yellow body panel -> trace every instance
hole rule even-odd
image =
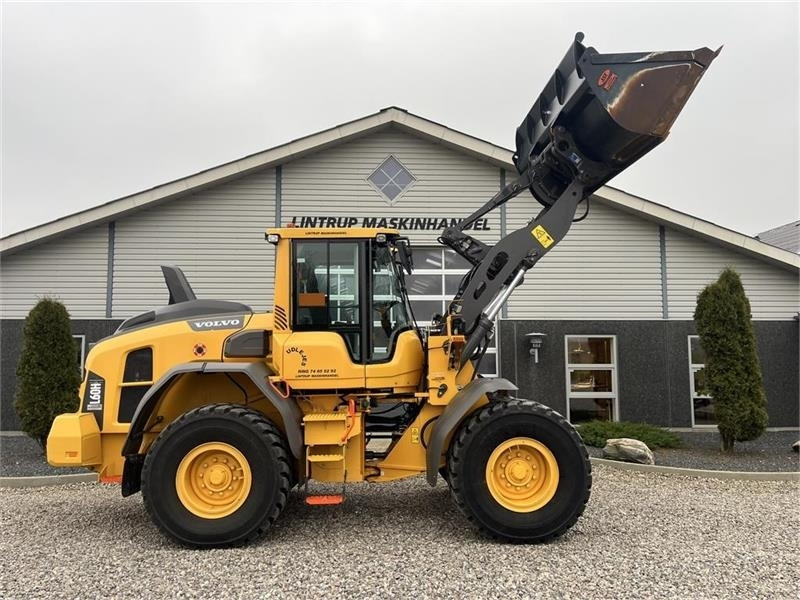
[[[398,441],[393,446],[389,454],[385,459],[368,464],[378,471],[368,474],[370,482],[390,481],[426,472],[426,450],[422,443],[422,430],[429,421],[440,416],[445,407],[426,404]],[[429,439],[431,431],[430,425],[425,432],[425,441]]]
[[[221,403],[244,404],[263,413],[273,422],[281,426],[282,422],[279,414],[265,398],[249,378],[237,373],[229,377],[224,374],[208,374],[198,377],[191,374],[177,379],[162,396],[155,408],[146,428],[148,432],[144,436],[142,451],[146,450],[159,433],[170,423],[183,414],[198,407]]]
[[[93,414],[87,413],[70,413],[57,416],[50,431],[47,442],[47,462],[54,466],[81,466],[100,465],[102,456],[101,451],[101,434]]]
[[[101,436],[101,444],[103,461],[99,468],[91,468],[99,473],[101,481],[105,480],[110,481],[118,481],[122,475],[124,463],[124,458],[121,452],[122,447],[127,436],[127,433],[120,433],[106,434],[104,431]]]
[[[130,424],[118,421],[118,411],[121,392],[126,359],[131,351],[148,347],[153,349],[153,379],[148,383],[153,384],[174,366],[190,362],[220,361],[222,357],[223,346],[226,338],[242,328],[250,319],[249,314],[242,317],[240,325],[226,329],[207,331],[194,331],[187,320],[176,321],[144,328],[106,339],[91,350],[86,366],[87,370],[98,374],[105,379],[105,397],[102,429],[103,433],[127,433]],[[80,397],[84,397],[86,381],[81,384]],[[144,385],[149,382],[139,381],[135,385]]]
[[[307,332],[290,332],[286,334],[276,333],[273,337],[273,359],[283,380],[293,389],[334,389],[363,388],[365,384],[365,365],[353,363],[343,338],[338,333],[323,331],[309,331]]]
[[[407,392],[413,392],[418,388],[423,369],[424,354],[419,337],[415,332],[410,330],[400,333],[397,337],[396,346],[391,360],[384,363],[366,365],[366,389],[374,389],[393,388],[396,393]]]
[[[428,381],[429,403],[437,405],[447,405],[461,389],[474,378],[474,369],[471,362],[467,362],[459,371],[458,367],[460,360],[460,350],[463,345],[463,336],[430,336],[428,343]]]
[[[304,432],[304,439],[306,446],[307,473],[311,479],[329,482],[362,481],[364,477],[364,453],[363,414],[358,412],[333,411],[331,412],[313,412],[306,414],[303,420]]]

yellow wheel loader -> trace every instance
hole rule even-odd
[[[431,486],[442,475],[459,509],[485,534],[509,542],[540,542],[565,533],[582,514],[590,496],[591,467],[579,435],[562,416],[536,401],[515,398],[516,386],[506,379],[477,377],[477,369],[492,336],[495,318],[524,275],[565,236],[572,223],[586,214],[591,193],[662,141],[707,67],[718,54],[706,48],[695,51],[607,54],[585,47],[579,34],[516,133],[515,163],[520,175],[480,209],[441,233],[440,241],[472,264],[445,314],[434,316],[430,327],[417,327],[404,283],[413,268],[411,244],[395,230],[347,228],[279,228],[267,230],[266,238],[276,249],[273,311],[261,315],[239,303],[197,299],[180,268],[162,266],[171,303],[124,321],[114,335],[94,345],[87,359],[79,412],[57,417],[46,444],[49,463],[58,466],[84,465],[98,472],[103,481],[120,481],[123,497],[141,490],[146,508],[158,528],[178,542],[193,546],[225,546],[246,542],[262,534],[279,516],[293,487],[301,487],[308,504],[340,504],[350,482],[380,483],[423,474]],[[478,218],[527,189],[544,208],[525,226],[489,247],[465,232]]]

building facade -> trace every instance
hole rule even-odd
[[[317,227],[381,226],[396,227],[413,240],[416,271],[407,281],[418,321],[425,324],[434,313],[442,313],[468,265],[435,241],[443,228],[478,208],[516,175],[509,151],[392,107],[364,118],[0,240],[1,429],[19,428],[12,404],[24,317],[40,296],[62,299],[71,314],[78,356],[82,360],[91,344],[112,333],[123,319],[168,302],[159,264],[182,266],[198,297],[241,301],[260,311],[271,309],[274,248],[263,240],[266,227],[288,224]],[[798,277],[800,256],[606,186],[592,197],[589,214],[528,274],[498,319],[496,339],[480,366],[482,374],[505,376],[518,384],[521,396],[547,403],[576,423],[589,418],[642,421],[673,427],[713,426],[713,400],[699,394],[695,384],[703,360],[692,320],[697,293],[729,265],[739,271],[751,302],[772,427],[798,427]],[[490,245],[528,222],[541,208],[532,197],[524,194],[475,223],[471,234]]]

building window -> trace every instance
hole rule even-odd
[[[86,336],[82,334],[77,335],[72,336],[76,349],[77,363],[81,374],[81,378],[83,378],[84,368],[85,364],[86,344]]]
[[[567,406],[567,415],[570,423],[579,423],[591,420],[618,421],[618,401],[616,359],[616,336],[578,335],[565,335]]]
[[[470,268],[470,264],[450,249],[438,248],[414,248],[414,273],[406,278],[407,288],[413,311],[419,326],[430,326],[434,314],[444,315],[448,304],[457,292],[461,281]],[[498,375],[496,338],[493,338],[478,369],[479,374],[489,377]]]
[[[390,155],[367,179],[371,185],[392,203],[398,198],[398,196],[408,189],[416,182],[416,178],[393,156]]]
[[[706,394],[701,393],[704,383],[705,354],[700,344],[699,336],[692,335],[688,337],[689,352],[690,382],[692,409],[692,426],[716,426],[717,422],[714,409],[713,398]]]
[[[149,347],[134,350],[128,353],[124,367],[123,380],[120,385],[120,398],[117,417],[117,423],[130,423],[140,401],[153,384],[153,350]]]

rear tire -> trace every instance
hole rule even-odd
[[[221,547],[242,544],[260,536],[273,523],[285,506],[291,481],[291,470],[286,442],[278,429],[260,413],[237,405],[223,404],[204,406],[184,414],[163,430],[146,454],[142,471],[142,492],[145,506],[153,521],[165,534],[182,544],[200,547]]]
[[[591,467],[586,450],[578,434],[562,416],[541,404],[525,400],[511,400],[490,404],[480,409],[461,426],[452,442],[448,458],[449,481],[453,497],[458,507],[483,533],[500,540],[519,543],[533,543],[546,541],[562,534],[573,526],[584,510],[591,492]]]

